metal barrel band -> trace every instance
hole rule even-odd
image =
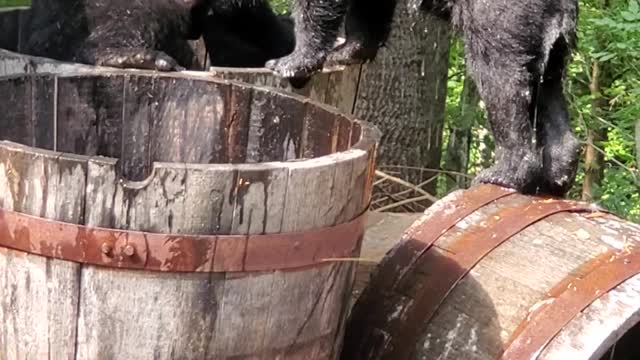
[[[618,252],[608,251],[594,259],[584,265],[588,269],[585,275],[579,276],[571,276],[554,287],[549,293],[549,297],[540,302],[528,315],[526,319],[521,323],[513,334],[500,358],[504,360],[517,359],[536,359],[546,347],[560,332],[568,324],[581,312],[602,296],[632,277],[640,273],[640,251],[632,248],[631,250]]]
[[[403,234],[401,244],[395,246],[391,257],[380,264],[377,273],[381,276],[376,281],[376,286],[383,288],[390,288],[396,286],[424,253],[439,239],[459,222],[471,214],[488,204],[516,193],[514,190],[487,184],[482,184],[465,191],[458,197],[451,200],[447,205],[448,211],[442,211],[430,218],[420,220]],[[394,269],[406,269],[399,273]]]
[[[359,247],[364,233],[366,212],[349,222],[330,227],[301,232],[251,235],[191,235],[163,234],[92,227],[41,218],[3,209],[0,209],[0,246],[41,256],[82,263],[115,268],[138,269],[167,272],[237,272],[287,270],[317,265],[336,259],[353,257]]]
[[[595,210],[588,204],[552,199],[537,199],[525,205],[502,209],[485,222],[470,227],[443,252],[433,247],[426,252],[420,259],[420,267],[429,269],[431,273],[438,274],[438,276],[429,277],[420,287],[417,294],[413,294],[404,311],[406,319],[411,321],[393,322],[390,328],[393,335],[393,349],[395,358],[401,359],[406,358],[414,351],[417,338],[454,288],[481,260],[499,246],[524,229],[549,216],[563,212],[591,212]]]
[[[354,351],[360,346],[354,342],[360,338],[357,334],[368,326],[376,326],[375,317],[371,317],[370,313],[378,314],[384,312],[386,296],[394,296],[397,286],[415,264],[430,247],[460,221],[481,208],[500,199],[516,194],[515,190],[488,184],[481,184],[459,193],[460,195],[446,202],[446,211],[440,211],[429,217],[423,217],[417,221],[403,234],[402,239],[383,259],[378,265],[371,277],[369,284],[358,299],[357,304],[352,313],[350,323],[357,323],[363,325],[346,334],[345,347],[349,351]],[[385,292],[385,296],[380,296],[380,291]]]

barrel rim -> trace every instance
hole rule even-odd
[[[621,326],[617,328],[614,332],[608,333],[608,336],[603,336],[596,339],[592,337],[588,338],[589,342],[596,340],[594,344],[595,351],[591,353],[584,353],[584,355],[590,354],[589,360],[597,360],[602,358],[610,348],[614,344],[622,338],[627,332],[640,323],[640,313],[636,307],[630,308],[626,316],[619,317],[618,319],[623,320]],[[581,329],[589,328],[593,328],[601,326],[600,318],[592,318],[585,316],[596,303],[596,300],[576,315],[562,330],[573,324],[579,324]],[[599,300],[604,298],[619,291],[624,292],[624,288],[640,279],[640,273],[637,274],[621,283],[600,297]],[[563,331],[560,331],[548,344],[541,353],[542,358],[548,358],[548,351],[553,345],[565,343],[559,337]],[[619,316],[620,313],[617,308],[616,314]]]
[[[163,76],[171,75],[175,76],[192,77],[199,79],[213,79],[230,83],[236,83],[251,87],[266,88],[272,91],[276,91],[286,96],[292,96],[313,104],[337,110],[333,107],[308,98],[304,96],[279,88],[248,83],[240,80],[231,80],[217,77],[217,74],[227,73],[228,74],[256,74],[277,77],[272,71],[266,68],[216,67],[212,67],[207,71],[189,70],[185,70],[166,72],[132,68],[128,68],[124,69],[120,68],[61,61],[45,57],[24,54],[0,48],[0,62],[9,60],[22,61],[27,60],[29,65],[33,67],[52,65],[73,67],[69,71],[53,72],[42,72],[23,74],[14,74],[0,75],[0,79],[6,76],[48,74],[52,75],[81,74],[95,74],[100,75],[111,72],[120,72],[124,74],[143,74],[145,73]],[[348,68],[347,66],[339,65],[324,67],[319,73],[330,74],[342,72]],[[351,115],[340,113],[346,116]],[[278,78],[284,80],[284,78]]]
[[[7,77],[31,75],[43,75],[58,76],[103,75],[111,73],[125,75],[153,75],[165,77],[186,78],[191,78],[195,80],[207,80],[220,83],[237,84],[247,87],[263,89],[306,103],[319,107],[326,108],[343,116],[352,122],[356,120],[363,123],[367,123],[350,114],[340,112],[337,108],[289,91],[275,87],[253,84],[238,80],[230,80],[217,77],[215,73],[235,73],[240,74],[245,73],[249,74],[254,73],[278,77],[266,68],[211,67],[211,71],[186,70],[167,72],[130,68],[123,69],[113,67],[97,66],[79,63],[67,62],[44,57],[23,54],[0,48],[0,62],[10,60],[21,61],[28,60],[27,65],[34,67],[52,65],[61,65],[72,67],[69,71],[51,72],[50,71],[21,73],[0,75],[0,79]],[[338,65],[324,68],[321,73],[336,73],[346,70],[346,66]]]
[[[272,71],[264,67],[249,68],[216,66],[212,66],[206,71],[185,70],[180,73],[188,73],[192,72],[205,73],[210,73],[214,75],[214,76],[218,73],[249,74],[254,74],[273,75]],[[318,72],[327,74],[338,73],[345,70],[348,66],[340,65],[333,66],[325,66]]]
[[[579,314],[591,306],[599,299],[625,283],[640,273],[640,249],[633,248],[627,249],[606,251],[581,266],[575,273],[581,276],[569,274],[549,291],[546,298],[540,300],[536,306],[532,308],[512,334],[500,358],[504,360],[529,356],[538,356],[551,344],[564,327],[576,320]]]
[[[211,66],[206,70],[185,70],[173,71],[176,73],[188,75],[209,76],[215,76],[219,73],[238,74],[250,74],[273,75],[272,71],[265,67],[239,67],[217,66]],[[56,64],[82,67],[88,70],[101,70],[108,71],[119,68],[97,65],[92,65],[67,61],[62,61],[40,56],[28,55],[5,49],[0,48],[0,59],[36,59],[43,60],[52,64]],[[330,66],[325,66],[318,72],[326,74],[340,73],[349,67],[344,65],[332,65]],[[147,70],[131,68],[125,70],[138,71],[147,71]],[[13,10],[21,10],[17,8]]]
[[[111,76],[134,76],[175,79],[180,80],[193,80],[239,87],[247,89],[276,93],[280,97],[288,98],[302,103],[311,105],[343,118],[355,125],[360,127],[360,139],[347,150],[324,155],[308,159],[296,159],[285,161],[274,161],[255,163],[216,163],[212,164],[156,161],[152,162],[152,171],[143,181],[134,181],[121,177],[125,185],[135,187],[148,183],[157,169],[166,168],[185,168],[211,171],[230,170],[246,171],[259,169],[264,170],[290,169],[298,166],[302,163],[315,166],[331,166],[367,156],[367,154],[375,150],[382,136],[381,131],[372,123],[358,119],[348,114],[341,113],[337,109],[302,96],[279,89],[266,86],[255,85],[233,80],[229,80],[210,77],[202,77],[198,75],[177,73],[162,73],[146,70],[113,69],[115,70],[92,72],[78,71],[58,73],[43,72],[39,73],[13,74],[0,76],[0,82],[16,79],[29,79],[49,77],[60,78],[77,78]],[[38,154],[47,155],[57,154],[54,156],[80,161],[98,161],[104,164],[116,164],[121,160],[113,157],[95,156],[54,151],[31,146],[5,140],[0,140],[0,145],[15,150],[27,151]]]

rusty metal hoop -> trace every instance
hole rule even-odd
[[[531,309],[527,317],[520,324],[509,340],[505,349],[500,358],[504,360],[513,359],[535,359],[572,319],[595,301],[628,279],[640,273],[640,251],[633,249],[618,252],[608,251],[586,263],[573,275],[569,275],[549,292],[547,297],[539,302],[537,306]]]
[[[514,193],[493,185],[481,185],[466,191],[460,199],[453,198],[446,204],[454,204],[428,218],[422,218],[403,235],[403,240],[383,260],[356,305],[350,323],[365,330],[354,329],[355,334],[347,335],[345,346],[347,356],[357,357],[362,350],[368,354],[376,353],[400,359],[407,358],[414,351],[418,336],[441,306],[451,291],[487,254],[524,229],[554,214],[565,212],[591,213],[601,211],[589,204],[545,197],[531,198],[526,204],[498,211],[488,221],[463,229],[461,236],[444,250],[437,247],[437,241],[452,229],[457,222],[489,203],[508,197]],[[419,285],[411,286],[409,273],[418,268],[427,269],[438,276],[425,276]],[[448,265],[452,260],[459,265],[460,269],[453,269]],[[391,313],[400,315],[393,317]],[[371,316],[371,311],[377,315]]]
[[[75,262],[116,268],[139,269],[167,272],[235,272],[288,270],[316,265],[344,257],[351,257],[359,248],[364,232],[366,212],[349,222],[330,227],[308,231],[273,234],[247,235],[184,235],[151,233],[135,231],[91,227],[51,220],[0,209],[0,246],[37,255]]]

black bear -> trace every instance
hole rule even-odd
[[[282,57],[292,52],[295,44],[293,19],[288,15],[275,16],[267,1],[257,1],[247,0],[232,2],[214,0],[204,23],[203,37],[212,66],[243,67],[249,68],[263,67],[268,60]]]
[[[528,193],[539,192],[562,195],[568,191],[575,178],[579,145],[570,128],[568,111],[562,84],[565,68],[576,39],[577,0],[410,0],[415,7],[449,21],[463,37],[468,72],[476,83],[487,110],[491,129],[496,143],[496,164],[476,177],[475,182],[498,184]],[[386,40],[389,33],[396,4],[396,0],[296,0],[294,6],[296,45],[294,52],[286,57],[269,61],[266,65],[280,76],[305,78],[316,71],[326,62],[333,64],[347,64],[371,60]],[[332,50],[336,35],[345,15],[346,42]]]
[[[138,1],[119,0],[33,0],[30,17],[30,23],[27,29],[28,36],[22,51],[27,54],[47,57],[59,60],[106,66],[143,68],[167,71],[182,67],[191,68],[196,60],[195,54],[187,40],[198,38],[201,32],[201,20],[206,12],[206,2],[199,0],[188,1],[168,0]]]
[[[30,14],[26,42],[21,51],[27,54],[86,64],[171,71],[183,68],[200,69],[194,49],[188,40],[198,39],[202,34],[208,49],[212,65],[223,66],[263,66],[268,59],[284,56],[292,51],[294,42],[292,23],[285,18],[278,18],[265,0],[143,0],[139,1],[119,0],[34,0]]]

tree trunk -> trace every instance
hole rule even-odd
[[[585,154],[584,172],[585,173],[582,190],[582,200],[593,201],[598,199],[600,195],[600,188],[604,175],[604,156],[601,144],[608,138],[607,129],[600,124],[592,124],[592,128],[588,129],[587,138],[588,143]],[[593,98],[592,103],[592,113],[595,117],[604,116],[604,111],[607,105],[607,99],[602,95],[602,90],[610,85],[610,77],[605,65],[595,60],[592,65],[592,79],[589,88]]]
[[[442,131],[446,100],[450,29],[449,24],[425,14],[408,14],[406,0],[398,3],[392,33],[386,47],[380,51],[375,61],[367,64],[363,68],[354,110],[359,118],[375,123],[383,133],[379,154],[380,164],[436,169],[440,166],[442,143]],[[404,169],[398,176],[413,184],[419,184],[434,176],[434,172]],[[424,187],[428,192],[435,193],[435,180]]]
[[[466,174],[468,167],[471,132],[472,128],[475,122],[475,116],[478,109],[478,105],[480,97],[475,84],[469,76],[466,76],[463,83],[463,88],[459,104],[459,116],[450,123],[450,131],[444,163],[444,168],[448,171],[456,172]],[[453,174],[446,176],[447,192],[457,189],[462,189],[467,187],[468,183],[468,178],[462,175],[457,175]]]
[[[636,122],[635,126],[635,130],[636,156],[636,167],[640,167],[640,120],[639,118]]]
[[[585,156],[584,171],[585,173],[582,190],[582,199],[589,201],[596,201],[601,195],[599,190],[604,177],[604,157],[601,144],[608,139],[607,128],[603,126],[600,122],[597,121],[588,128],[587,139],[588,144],[586,149]],[[594,117],[603,117],[608,103],[603,94],[603,90],[611,86],[612,77],[609,63],[602,63],[593,59],[591,70],[591,81],[589,85],[589,89],[592,96],[592,113]],[[610,6],[610,0],[599,0],[598,5],[600,9],[605,10]],[[606,40],[599,36],[597,39],[598,48],[602,49],[606,48]]]

